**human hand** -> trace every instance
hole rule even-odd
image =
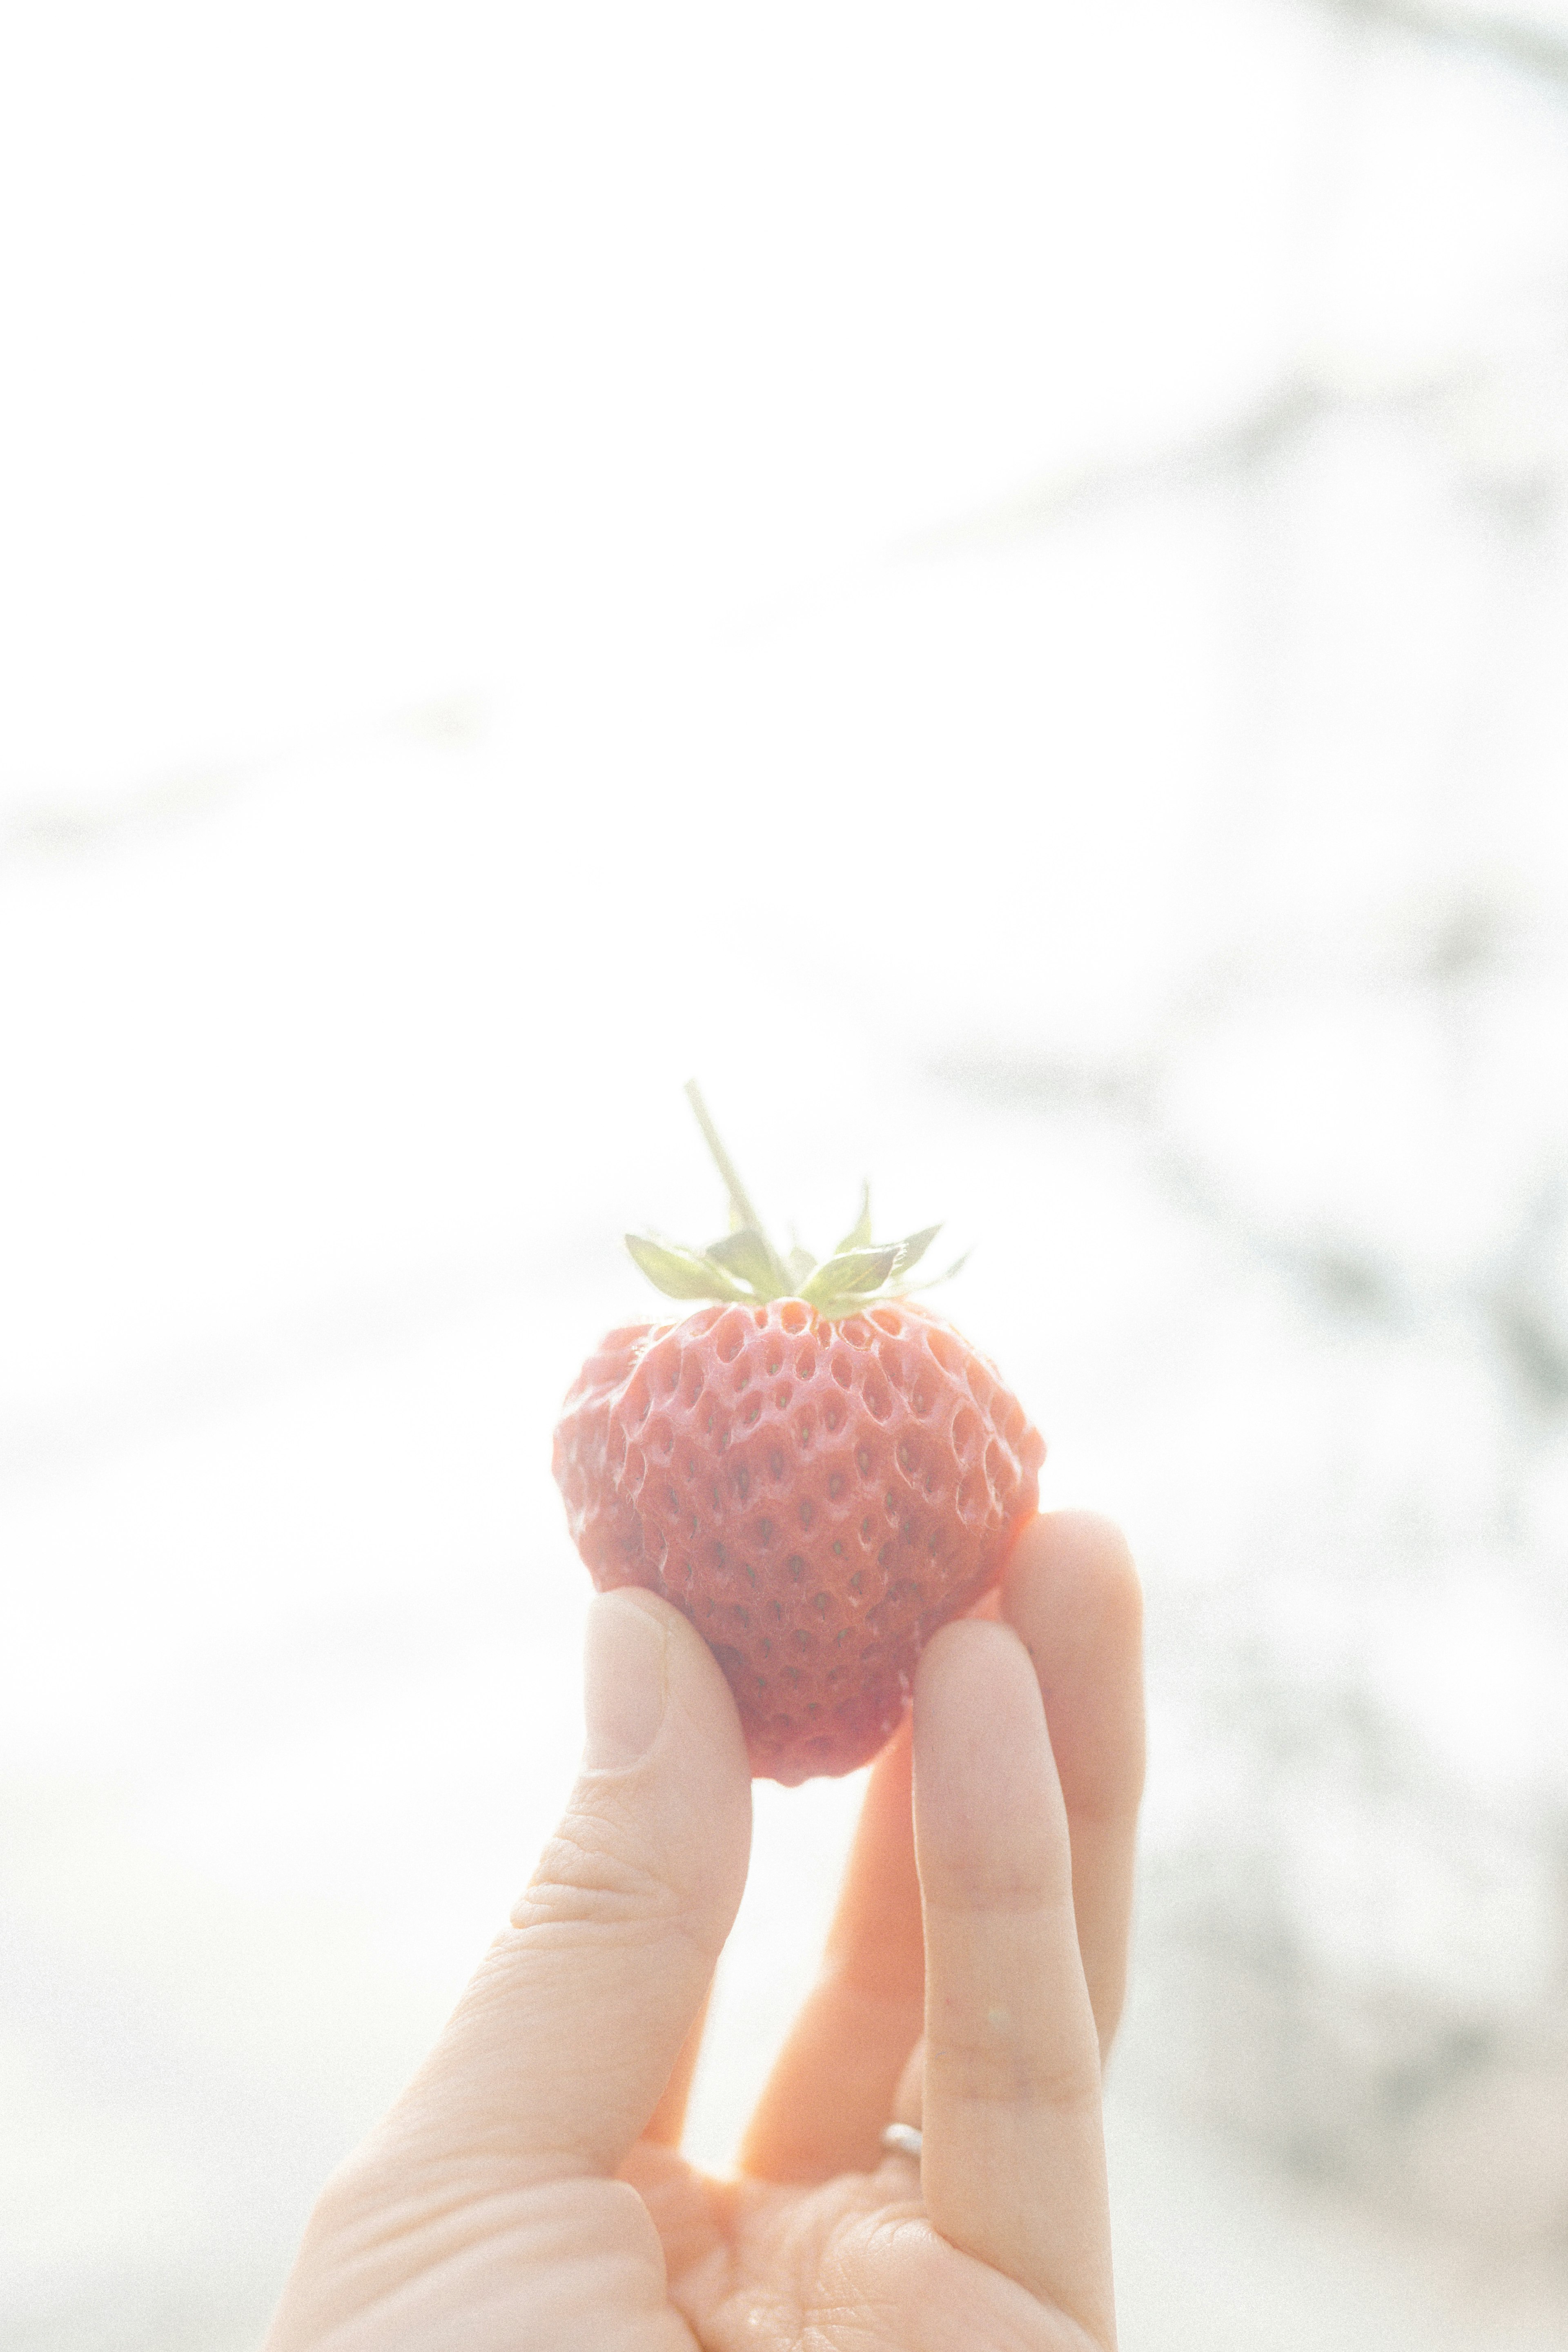
[[[704,2178],[678,2151],[709,1980],[742,1893],[750,1834],[750,1768],[729,1687],[707,1647],[679,1612],[639,1590],[598,1598],[590,1615],[584,1767],[558,1833],[424,2068],[383,2123],[331,2180],[313,2215],[265,2352],[1085,2352],[1114,2344],[1100,2073],[1121,2004],[1142,1751],[1139,1589],[1121,1538],[1095,1518],[1061,1513],[1032,1521],[1016,1546],[995,1621],[963,1620],[936,1634],[920,1663],[911,1724],[874,1767],[823,1969],[766,2085],[732,2180]],[[924,2127],[919,2159],[880,2149],[889,2118]]]

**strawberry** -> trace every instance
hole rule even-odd
[[[702,1252],[628,1234],[634,1260],[669,1296],[710,1301],[680,1319],[626,1326],[610,1333],[578,1374],[555,1432],[553,1463],[574,1539],[599,1590],[641,1583],[682,1609],[712,1647],[736,1696],[755,1774],[793,1785],[813,1775],[846,1773],[870,1759],[900,1722],[922,1644],[941,1624],[970,1609],[999,1578],[1016,1532],[1036,1508],[1044,1443],[993,1367],[950,1324],[910,1297],[903,1280],[939,1229],[879,1246],[871,1243],[868,1197],[855,1227],[821,1265],[797,1247],[782,1258],[767,1237],[693,1087],[688,1090],[731,1194],[731,1232]]]

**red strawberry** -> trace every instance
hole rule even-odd
[[[574,1538],[599,1590],[641,1583],[680,1607],[710,1643],[736,1696],[755,1773],[788,1783],[853,1769],[875,1755],[900,1723],[921,1646],[938,1626],[970,1608],[998,1578],[1017,1531],[1036,1507],[1044,1444],[993,1368],[948,1324],[894,1287],[937,1229],[879,1248],[869,1243],[869,1211],[821,1266],[796,1250],[783,1261],[767,1239],[692,1087],[689,1091],[731,1189],[733,1231],[704,1254],[627,1236],[636,1261],[674,1296],[713,1300],[679,1321],[628,1326],[611,1333],[578,1375],[555,1433],[553,1465]]]

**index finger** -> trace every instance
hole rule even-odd
[[[1086,2327],[1097,2342],[1112,2340],[1109,2210],[1102,2133],[1100,2044],[1075,1927],[1068,1821],[1035,1669],[1022,1643],[1006,1626],[969,1620],[942,1629],[927,1648],[917,1675],[914,1714],[915,1831],[927,1937],[921,2184],[930,2221],[954,2245],[997,2269]]]
[[[1022,1531],[1007,1568],[1001,1612],[1026,1643],[1039,1679],[1071,1840],[1073,1901],[1079,1945],[1103,2056],[1109,2052],[1124,2000],[1137,1822],[1145,1770],[1141,1587],[1125,1538],[1111,1522],[1084,1511],[1060,1511],[1037,1517]]]

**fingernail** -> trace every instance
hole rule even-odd
[[[637,1761],[649,1750],[665,1711],[665,1629],[655,1613],[631,1598],[612,1594],[598,1597],[590,1611],[586,1633],[584,1707],[586,1725],[584,1762],[588,1769],[623,1769]]]

